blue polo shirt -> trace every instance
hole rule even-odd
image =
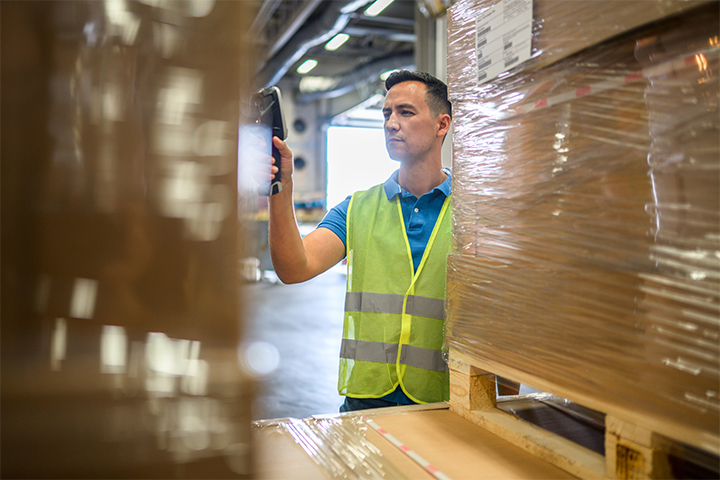
[[[392,200],[395,196],[399,196],[408,240],[412,255],[414,267],[417,270],[445,200],[451,193],[452,176],[450,169],[442,169],[448,176],[442,183],[429,192],[418,198],[400,186],[398,182],[398,169],[384,182],[384,189],[388,200]],[[346,247],[346,218],[351,196],[347,198],[328,212],[318,226],[326,228],[332,231],[342,240]],[[407,397],[399,386],[395,391],[381,398],[388,401],[403,404],[411,404],[416,403]]]

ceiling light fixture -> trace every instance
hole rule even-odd
[[[370,16],[372,17],[376,16],[384,10],[387,6],[393,2],[393,0],[377,0],[367,8],[364,13],[366,16]]]
[[[342,45],[349,39],[349,35],[344,33],[340,33],[335,36],[325,45],[325,49],[329,51],[333,51],[338,49]]]
[[[297,69],[297,73],[301,74],[305,74],[311,71],[317,64],[317,60],[312,59],[308,59],[300,65]]]

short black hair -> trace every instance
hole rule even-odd
[[[394,72],[386,79],[385,84],[386,91],[388,91],[397,84],[409,81],[416,81],[425,84],[427,90],[425,99],[430,109],[431,114],[435,117],[441,114],[448,114],[452,119],[452,107],[451,103],[448,99],[448,94],[447,85],[436,77],[425,72],[406,70],[399,70]]]

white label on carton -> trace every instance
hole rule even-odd
[[[522,63],[530,58],[532,34],[532,0],[501,0],[485,11],[476,20],[476,31],[477,79],[479,85],[495,78],[504,72]]]

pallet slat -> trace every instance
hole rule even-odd
[[[670,442],[665,438],[647,429],[624,421],[608,414],[605,421],[606,425],[606,441],[605,445],[606,459],[606,471],[612,473],[615,478],[624,479],[647,478],[672,478],[668,457]]]
[[[611,408],[605,410],[597,400],[591,407],[571,399],[579,404],[605,414],[605,457],[562,437],[516,417],[497,408],[496,404],[496,373],[492,373],[491,365],[450,349],[450,409],[456,413],[504,439],[582,479],[656,479],[673,478],[668,455],[672,447],[690,434],[681,429],[681,438],[668,435],[665,429],[662,434],[630,420],[632,416],[625,411],[623,416],[616,416]],[[521,382],[528,382],[521,374],[505,369],[497,374]]]

